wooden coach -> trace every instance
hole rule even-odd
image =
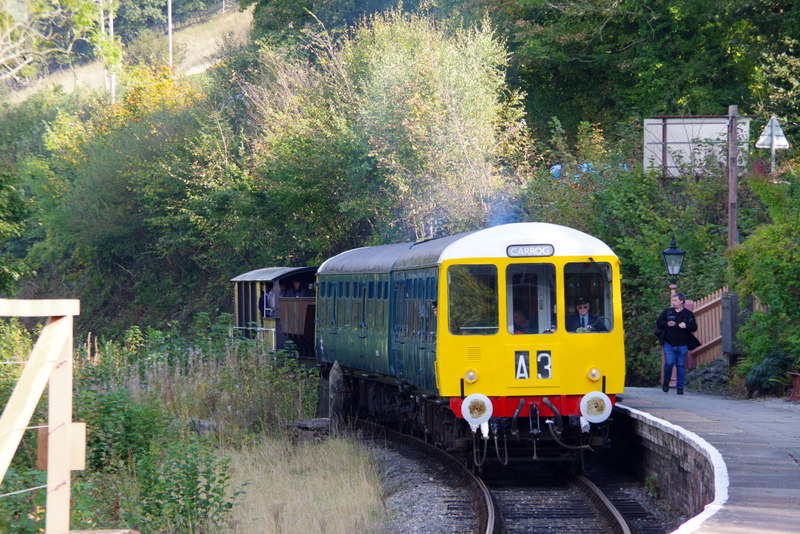
[[[234,286],[234,303],[236,328],[242,330],[247,337],[263,339],[272,350],[283,348],[287,341],[292,341],[302,354],[313,350],[315,305],[315,283],[316,267],[271,267],[254,270],[230,279]],[[294,280],[299,280],[308,296],[300,297],[292,297],[278,296],[274,310],[270,307],[266,316],[259,308],[259,302],[267,284],[272,283],[274,290],[279,291],[281,287],[290,288]]]

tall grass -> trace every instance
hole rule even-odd
[[[240,497],[232,512],[230,532],[237,534],[298,534],[313,533],[342,534],[379,532],[385,518],[379,474],[368,454],[351,441],[342,439],[332,439],[318,443],[308,442],[295,445],[280,439],[263,439],[241,449],[228,449],[223,453],[232,460],[232,487],[245,486],[245,494]]]
[[[128,329],[122,343],[107,342],[88,346],[83,352],[81,375],[85,386],[102,391],[122,389],[129,391],[135,400],[154,395],[170,413],[187,428],[208,430],[213,429],[222,442],[228,439],[237,439],[243,434],[280,431],[286,423],[313,416],[316,408],[318,380],[316,370],[302,367],[292,351],[269,352],[260,341],[230,335],[227,327],[229,316],[223,316],[219,327],[202,317],[194,331],[199,333],[197,340],[190,342],[176,331]]]

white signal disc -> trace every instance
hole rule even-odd
[[[463,400],[461,407],[461,413],[465,420],[471,425],[478,426],[487,421],[491,418],[493,410],[493,406],[490,400],[486,395],[479,393],[472,393]]]
[[[601,423],[609,418],[612,408],[612,404],[610,399],[605,393],[598,391],[592,391],[583,396],[580,402],[580,410],[583,417],[591,423]]]

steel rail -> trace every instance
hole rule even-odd
[[[599,510],[598,516],[604,519],[609,525],[609,532],[616,534],[631,534],[631,530],[621,513],[597,486],[590,480],[582,475],[577,475],[574,479],[576,486],[587,495],[590,500]]]

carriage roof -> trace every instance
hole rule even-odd
[[[312,273],[317,269],[314,267],[270,267],[255,270],[236,276],[229,281],[234,282],[260,282],[277,281],[286,277],[308,273]]]
[[[436,266],[447,260],[456,259],[508,257],[508,248],[517,245],[536,245],[547,244],[553,246],[554,256],[615,256],[610,247],[598,239],[583,232],[563,226],[546,223],[512,223],[425,241],[367,247],[349,250],[327,260],[319,267],[318,274],[371,273],[385,273],[395,270]]]

